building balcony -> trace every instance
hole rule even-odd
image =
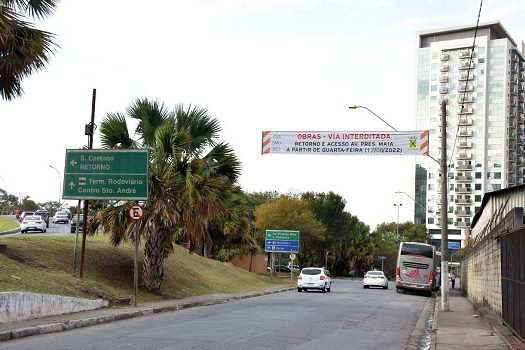
[[[459,142],[457,145],[458,148],[472,148],[472,146],[473,146],[471,142]]]
[[[469,107],[462,107],[464,108],[460,108],[457,112],[459,114],[472,114],[473,112],[473,108]]]
[[[461,92],[470,92],[474,91],[474,86],[471,84],[460,84],[458,87],[458,91]],[[517,91],[516,92],[517,94]]]
[[[459,187],[455,187],[455,192],[458,193],[470,193],[472,192],[472,188],[471,187],[457,186]]]
[[[458,66],[459,71],[460,70],[473,69],[475,66],[474,62],[464,61],[466,62],[460,62]]]
[[[459,163],[456,165],[456,169],[459,170],[472,170],[472,165],[470,164]]]
[[[448,104],[448,97],[444,96],[442,96],[439,98],[439,102],[440,106],[443,102],[447,102]]]
[[[458,199],[455,199],[454,203],[461,205],[467,205],[471,204],[471,199],[467,198],[462,198]]]
[[[457,101],[459,104],[466,103],[473,103],[474,101],[474,97],[469,95],[465,95],[467,96],[462,96],[458,97]]]
[[[472,176],[455,176],[454,180],[455,179],[458,182],[469,182],[473,180]]]
[[[456,158],[459,160],[468,160],[472,159],[472,155],[470,153],[464,152],[458,152]]]
[[[448,76],[446,75],[441,75],[439,79],[439,80],[441,83],[445,83],[448,82]]]
[[[464,118],[459,118],[458,125],[461,126],[471,126],[473,124],[473,120],[470,118],[462,117]]]
[[[449,68],[449,65],[447,64],[441,64],[440,69],[441,72],[448,72]]]
[[[471,137],[473,136],[473,132],[470,130],[462,130],[464,131],[459,131],[458,134],[460,137]]]
[[[441,52],[440,59],[441,61],[445,61],[449,60],[449,56],[450,57],[448,53],[444,52],[442,54]]]
[[[448,92],[448,87],[440,87],[439,92],[441,94],[447,94]]]
[[[461,210],[457,210],[453,213],[457,216],[464,217],[471,217],[473,213],[471,211]]]
[[[456,222],[455,221],[454,226],[459,227],[461,227],[465,228],[470,226],[470,224],[463,222]]]
[[[471,58],[475,56],[475,52],[474,52],[470,49],[461,49],[459,53],[459,58]]]
[[[511,54],[511,62],[516,63],[514,62],[519,62],[519,57],[515,52]]]
[[[518,92],[518,88],[515,86],[511,86],[509,90],[510,93],[514,95],[516,95]]]
[[[466,80],[470,81],[474,80],[474,74],[471,72],[461,72],[458,77],[459,82],[460,81],[464,81]]]

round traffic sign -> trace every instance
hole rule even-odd
[[[144,214],[144,208],[140,205],[136,204],[132,206],[131,206],[128,211],[129,217],[133,220],[140,220]]]
[[[292,254],[289,255],[290,259],[293,260],[295,259],[296,255],[292,253]]]

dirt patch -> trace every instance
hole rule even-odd
[[[11,259],[28,266],[40,268],[45,268],[45,266],[40,264],[29,258],[20,254],[20,253],[15,251],[4,245],[3,249],[0,252],[3,255]]]

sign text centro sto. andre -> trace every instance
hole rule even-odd
[[[427,129],[422,131],[388,132],[338,131],[334,132],[320,131],[262,131],[262,154],[302,154],[347,155],[396,155],[429,156],[429,133]]]
[[[148,200],[148,150],[140,149],[118,150],[103,150],[99,149],[73,150],[66,150],[66,158],[64,171],[63,194],[64,199],[102,200],[106,199],[121,200]]]

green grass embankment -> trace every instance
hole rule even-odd
[[[133,295],[133,247],[131,243],[125,243],[118,247],[113,247],[106,236],[87,237],[84,278],[80,279],[72,274],[75,235],[53,237],[39,237],[23,236],[0,239],[0,245],[5,245],[0,250],[0,291],[28,291],[38,293],[63,295],[86,298],[114,298],[129,297]],[[175,246],[175,250],[165,262],[165,274],[160,296],[148,293],[139,287],[139,301],[151,301],[169,298],[179,298],[195,295],[254,290],[289,282],[281,279],[270,281],[268,277],[245,271],[230,264],[208,259],[195,254],[191,254],[183,247]],[[139,253],[139,281],[142,282],[142,251]]]

